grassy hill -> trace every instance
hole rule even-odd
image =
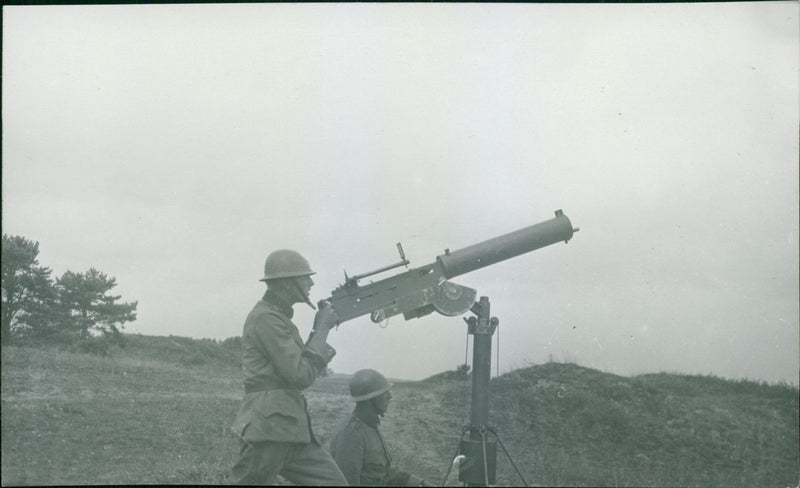
[[[622,377],[571,364],[550,363],[517,370],[492,380],[490,423],[530,486],[690,486],[795,487],[800,479],[798,436],[798,389],[792,386],[725,380],[716,377],[661,374]],[[2,349],[2,485],[100,484],[224,484],[237,453],[237,442],[227,430],[238,409],[242,391],[236,347],[209,340],[128,335],[126,347],[102,356],[49,349],[6,347]],[[419,382],[396,382],[391,406],[382,422],[382,431],[396,464],[438,484],[443,481],[469,415],[471,382],[446,373]],[[346,376],[334,374],[320,380],[306,392],[316,432],[324,442],[352,409]],[[521,486],[522,482],[501,449],[497,449],[497,485]],[[459,485],[455,470],[446,481],[447,486]]]

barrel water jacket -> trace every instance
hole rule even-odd
[[[240,409],[234,422],[233,430],[240,438],[248,442],[261,442],[266,441],[308,443],[316,440],[311,429],[306,400],[301,391],[311,385],[335,354],[335,350],[327,344],[324,351],[314,350],[303,343],[298,330],[291,320],[293,313],[291,305],[270,290],[255,306],[245,321],[242,339],[242,365],[244,376],[245,395]]]

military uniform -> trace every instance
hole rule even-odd
[[[378,428],[379,416],[374,410],[359,404],[347,422],[338,431],[331,441],[330,450],[332,456],[346,478],[351,485],[371,486],[422,486],[422,479],[403,471],[391,467],[392,461]]]
[[[232,470],[234,482],[244,484],[275,484],[278,473],[297,485],[347,485],[346,480],[328,453],[321,448],[312,431],[306,400],[301,391],[311,385],[335,354],[333,348],[323,342],[325,350],[317,350],[303,343],[297,328],[291,320],[293,313],[292,305],[269,289],[250,313],[245,322],[242,340],[245,395],[232,429],[241,439],[241,457]]]

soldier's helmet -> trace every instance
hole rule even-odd
[[[387,381],[385,377],[380,373],[371,369],[363,369],[354,373],[349,383],[349,388],[351,396],[356,402],[362,401],[377,397],[392,388],[393,384]]]
[[[301,276],[307,276],[315,274],[308,262],[304,257],[297,252],[292,250],[278,250],[269,254],[265,262],[264,269],[264,276],[259,281],[266,281],[272,279]]]

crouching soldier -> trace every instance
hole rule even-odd
[[[391,459],[378,427],[380,419],[387,410],[391,397],[390,390],[392,386],[380,372],[369,369],[365,369],[356,372],[350,380],[349,387],[351,396],[357,404],[349,420],[342,425],[331,440],[330,452],[340,469],[351,485],[374,486],[436,486],[416,476],[392,467]]]

